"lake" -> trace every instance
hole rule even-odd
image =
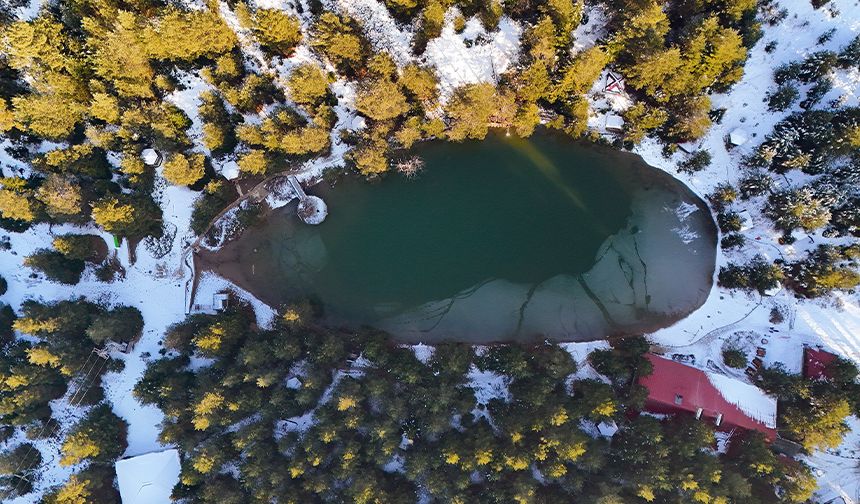
[[[328,322],[349,326],[369,325],[385,330],[401,342],[463,341],[477,343],[544,340],[583,341],[651,331],[672,324],[702,305],[711,289],[715,264],[717,231],[707,206],[679,181],[630,154],[546,134],[524,139],[493,136],[481,142],[423,144],[412,152],[425,160],[425,170],[412,180],[394,173],[375,183],[348,177],[331,188],[322,183],[308,191],[325,199],[330,213],[320,226],[303,225],[295,215],[295,203],[272,212],[268,218],[216,252],[202,251],[198,258],[203,268],[213,270],[275,307],[305,296],[322,302]]]

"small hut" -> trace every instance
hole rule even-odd
[[[749,137],[745,130],[739,128],[735,128],[729,133],[727,138],[729,146],[733,147],[740,146],[745,144],[749,141]]]
[[[152,148],[147,148],[142,150],[140,155],[142,160],[144,164],[150,167],[156,167],[160,165],[163,159],[162,154]]]
[[[605,127],[606,131],[615,133],[619,133],[623,131],[624,127],[624,120],[621,116],[614,114],[607,114],[605,120]]]

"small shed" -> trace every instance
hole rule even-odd
[[[702,140],[694,140],[686,142],[680,143],[679,142],[678,146],[681,150],[689,154],[693,153],[700,150],[702,145]]]
[[[728,143],[732,146],[739,146],[743,145],[749,141],[749,137],[745,130],[740,128],[736,128],[730,132],[728,136]]]
[[[772,288],[765,290],[762,294],[765,296],[771,297],[776,295],[777,294],[781,291],[782,287],[781,283],[777,282],[777,284]]]
[[[141,158],[144,163],[148,166],[152,167],[156,167],[160,165],[162,161],[162,156],[159,152],[154,149],[150,148],[145,148],[141,153]]]
[[[213,301],[212,306],[215,311],[223,311],[230,307],[231,301],[231,296],[229,292],[218,292],[213,295]]]
[[[610,438],[616,434],[619,430],[616,423],[612,420],[607,421],[602,421],[597,425],[597,429],[601,436],[608,438]]]
[[[747,231],[753,227],[753,222],[751,214],[746,208],[740,212],[738,214],[741,221],[741,226],[740,231]]]
[[[624,127],[624,120],[621,116],[614,114],[607,114],[605,120],[605,130],[612,132],[622,132]]]
[[[178,483],[180,474],[180,460],[178,450],[174,449],[170,449],[162,451],[149,453],[138,456],[123,459],[116,462],[115,467],[122,504],[169,504],[173,502],[170,497],[174,486]]]

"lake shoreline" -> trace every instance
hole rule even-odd
[[[676,204],[687,205],[695,210],[685,210],[685,216],[691,213],[699,214],[695,219],[695,243],[705,249],[704,254],[714,254],[706,275],[696,281],[701,287],[694,306],[686,306],[681,309],[673,310],[673,301],[661,309],[670,311],[663,313],[649,313],[647,324],[640,319],[640,314],[625,306],[623,314],[615,304],[611,311],[622,316],[622,320],[636,320],[637,328],[633,330],[618,329],[610,328],[611,324],[597,334],[587,338],[582,335],[595,330],[588,325],[575,338],[553,337],[542,334],[520,334],[514,340],[534,342],[549,339],[560,341],[595,341],[651,332],[668,327],[688,316],[704,303],[716,277],[715,259],[718,236],[718,232],[710,207],[688,186],[665,171],[648,165],[639,155],[601,145],[592,145],[571,147],[569,142],[562,142],[561,149],[580,149],[589,156],[596,157],[604,156],[625,166],[611,171],[621,173],[618,183],[632,187],[632,191],[648,192],[653,191],[676,195],[673,200]],[[272,281],[266,272],[259,273],[258,266],[254,264],[257,247],[253,248],[254,254],[241,252],[243,247],[237,247],[236,243],[246,239],[246,233],[251,233],[251,237],[259,235],[259,228],[250,228],[241,234],[238,239],[229,242],[217,250],[200,250],[197,254],[198,264],[201,271],[209,271],[233,283],[238,287],[252,294],[264,303],[276,309],[285,305],[283,294],[261,286],[258,279],[261,273],[268,283]],[[435,336],[431,338],[420,336],[408,336],[402,331],[395,330],[392,339],[406,343],[416,343],[425,342],[431,344],[442,341],[464,341],[472,343],[488,344],[510,342],[510,334],[502,332],[494,334],[488,322],[486,331],[481,330],[480,341],[474,341],[473,337],[464,338]],[[290,202],[287,206],[267,212],[265,219],[259,226],[262,230],[279,214],[292,215],[295,203]],[[368,324],[363,321],[349,321],[349,317],[344,318],[335,316],[331,318],[332,325],[359,327]],[[638,238],[630,237],[638,232],[635,225],[630,229],[626,229],[632,216],[628,216],[622,229],[624,236],[615,239],[633,240],[633,247]],[[338,189],[313,187],[312,193],[337,196]],[[492,290],[508,296],[517,296],[511,286],[500,284],[501,292],[495,286]],[[557,139],[540,139],[545,151],[557,146],[547,142],[558,142]],[[420,334],[427,328],[415,327],[415,320],[408,320],[409,331],[416,331]],[[356,210],[347,206],[334,205],[333,213]],[[409,184],[436,183],[439,181],[431,177],[429,182],[424,181],[422,176]],[[373,184],[360,183],[364,186],[382,186],[393,183],[387,179]],[[321,300],[325,306],[325,300],[311,293],[304,296],[298,295],[293,297],[299,299],[303,297]],[[464,323],[464,328],[475,324],[473,319],[482,320],[479,315],[472,314],[469,322]],[[639,302],[648,307],[651,302],[647,297],[643,298],[640,291]],[[489,322],[498,317],[496,313],[488,313],[486,317]],[[455,181],[444,186],[446,191],[459,182]],[[602,289],[603,283],[598,280],[597,287]],[[558,304],[562,301],[556,299],[550,302]],[[262,247],[272,246],[268,243],[262,243]],[[606,292],[600,295],[607,300]],[[276,290],[286,288],[281,284]],[[644,289],[646,293],[649,285],[645,284]],[[634,168],[633,172],[625,171],[629,168]],[[502,313],[507,313],[504,308],[500,308]],[[347,186],[353,182],[344,181]],[[672,210],[666,206],[663,211]],[[388,331],[390,327],[380,327]],[[429,299],[441,299],[436,296]],[[362,206],[368,202],[361,201]],[[617,277],[618,273],[610,273]],[[503,303],[499,307],[508,306]],[[609,297],[616,296],[610,293]],[[569,334],[565,332],[557,334]],[[557,297],[558,293],[552,294]]]

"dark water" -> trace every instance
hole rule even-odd
[[[294,215],[294,204],[276,211],[263,225],[246,231],[239,239],[203,260],[221,263],[213,269],[275,306],[300,296],[311,295],[324,302],[327,315],[337,323],[378,325],[405,341],[454,339],[479,342],[547,337],[559,340],[585,340],[665,326],[701,305],[710,288],[715,256],[715,227],[703,204],[673,178],[644,164],[638,157],[606,149],[584,146],[543,135],[527,140],[496,137],[481,142],[425,144],[415,152],[426,161],[426,169],[414,181],[395,174],[376,184],[352,178],[339,182],[334,189],[314,188],[328,203],[329,216],[321,226],[302,225]]]

